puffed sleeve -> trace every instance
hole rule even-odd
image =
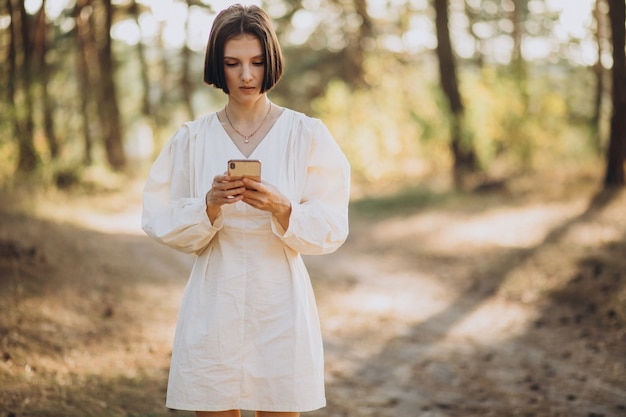
[[[350,166],[345,156],[324,124],[315,119],[311,144],[309,150],[302,197],[300,201],[292,201],[292,209],[287,230],[282,227],[274,217],[272,221],[272,228],[274,233],[291,249],[305,255],[318,255],[332,253],[342,245],[348,236],[348,209],[350,189]]]
[[[222,225],[221,213],[212,225],[206,213],[206,205],[205,196],[195,196],[192,188],[190,159],[191,147],[190,129],[185,125],[177,132],[163,149],[151,168],[143,193],[142,229],[150,236],[160,242],[181,252],[199,254],[205,249]]]

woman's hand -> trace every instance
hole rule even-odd
[[[270,212],[278,221],[281,226],[286,230],[289,225],[289,219],[291,212],[291,203],[289,199],[280,192],[277,188],[270,184],[258,182],[248,178],[242,178],[245,189],[242,195],[242,201],[258,209]]]
[[[206,210],[207,215],[213,224],[221,209],[221,206],[225,204],[232,204],[242,200],[244,198],[243,194],[245,190],[245,185],[241,179],[233,179],[227,175],[218,175],[214,177],[213,183],[211,188],[207,193],[205,197],[207,209]]]

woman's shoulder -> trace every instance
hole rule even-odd
[[[171,137],[168,143],[168,146],[173,149],[185,149],[191,146],[193,146],[196,141],[210,126],[213,121],[216,117],[216,113],[209,113],[193,120],[184,122]]]
[[[318,136],[327,134],[328,132],[327,128],[321,120],[317,118],[309,116],[301,112],[287,108],[284,108],[285,116],[289,117],[292,126],[292,131],[300,133],[297,136],[305,136],[314,139]],[[294,126],[297,129],[293,129]]]
[[[217,117],[216,112],[203,115],[193,120],[184,122],[173,136],[172,140],[177,141],[186,141],[193,140],[198,137],[198,133],[206,131]]]
[[[291,118],[293,122],[298,123],[309,125],[313,125],[321,123],[319,119],[306,115],[306,114],[289,108],[283,107],[284,113]]]
[[[212,112],[201,116],[191,121],[185,122],[183,126],[188,129],[192,133],[197,132],[210,126],[213,121],[217,119],[217,112]]]

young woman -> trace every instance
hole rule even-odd
[[[255,410],[258,417],[290,417],[325,406],[323,351],[319,321],[311,283],[300,254],[328,254],[340,247],[348,235],[349,164],[327,129],[320,121],[272,103],[266,95],[281,77],[283,66],[282,52],[269,18],[259,7],[235,5],[219,13],[214,22],[207,46],[204,81],[228,94],[227,105],[222,109],[185,124],[166,145],[152,167],[144,191],[143,229],[149,235],[172,248],[197,255],[181,304],[172,354],[167,399],[168,408],[196,411],[196,416],[240,416],[240,410]],[[227,175],[228,160],[260,160],[261,181]]]

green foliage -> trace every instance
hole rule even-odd
[[[448,174],[450,170],[449,131],[449,114],[432,67],[426,62],[404,62],[390,54],[369,55],[366,67],[367,88],[353,89],[340,81],[334,81],[329,84],[325,94],[313,102],[313,112],[327,124],[351,162],[357,194],[375,192],[379,188],[415,182],[432,175]],[[565,71],[537,68],[532,74],[532,82],[528,83],[527,94],[521,91],[518,80],[505,68],[487,67],[481,70],[462,66],[460,71],[462,95],[466,108],[466,136],[475,148],[481,168],[486,172],[497,171],[497,175],[512,175],[517,172],[538,169],[558,163],[575,162],[592,155],[586,122],[591,116],[591,107],[579,104],[583,98],[567,92],[567,86],[580,84],[589,75],[583,71]],[[578,109],[576,118],[572,112],[573,108]]]
[[[352,163],[354,181],[358,184],[385,183],[401,182],[432,172],[436,166],[448,164],[445,123],[437,107],[432,89],[432,83],[422,76],[423,72],[418,66],[403,65],[393,57],[384,56],[370,58],[367,64],[366,79],[369,84],[367,89],[351,89],[340,81],[331,82],[325,95],[314,102],[312,111],[327,124]]]
[[[440,87],[435,54],[425,46],[399,51],[423,28],[415,26],[423,18],[430,21],[432,11],[426,6],[390,4],[369,16],[354,8],[356,3],[323,1],[315,7],[298,2],[281,2],[283,7],[274,8],[287,64],[284,78],[270,94],[277,103],[321,118],[328,126],[350,159],[357,193],[372,193],[380,189],[397,188],[433,175],[450,174],[452,161],[449,148],[450,116]],[[564,60],[526,62],[523,74],[513,71],[511,65],[494,64],[495,48],[477,48],[473,57],[457,62],[461,90],[466,110],[464,140],[475,149],[481,169],[486,172],[495,171],[503,175],[568,161],[577,161],[602,147],[598,138],[608,131],[590,128],[593,119],[595,78],[591,69]],[[117,40],[112,44],[117,66],[115,74],[128,154],[133,168],[144,163],[139,157],[151,160],[179,126],[190,117],[184,103],[181,85],[184,56],[179,48],[166,47],[156,38],[143,42],[151,108],[147,116],[143,107],[144,90],[138,45]],[[84,112],[81,105],[81,91],[77,69],[77,47],[74,33],[62,22],[74,20],[69,7],[63,15],[50,22],[54,33],[46,61],[52,68],[47,90],[55,102],[55,129],[62,152],[54,162],[47,149],[39,100],[35,104],[35,146],[43,166],[38,175],[47,184],[55,183],[54,178],[71,167],[85,165]],[[498,41],[497,37],[510,36],[506,25],[500,27],[500,21],[509,19],[508,3],[494,0],[467,1],[465,11],[451,11],[466,14],[472,23],[490,30],[471,35],[480,44]],[[203,52],[192,53],[189,64],[195,116],[218,109],[226,101],[222,92],[202,84]],[[12,180],[17,157],[12,116],[7,102],[0,101],[0,188]],[[544,1],[537,1],[532,11],[521,2],[521,21],[535,23],[526,28],[533,37],[549,37],[556,15],[535,10]],[[92,150],[93,164],[98,167],[105,163],[100,122],[95,116],[93,99],[86,112],[91,114],[88,129],[93,137]],[[308,38],[295,42],[293,36],[304,15],[318,23]],[[136,18],[122,7],[116,10],[119,20]],[[152,151],[130,154],[148,141]],[[41,87],[34,78],[35,98],[41,97]],[[452,22],[452,28],[459,34],[467,29]],[[0,92],[7,93],[6,79],[1,79]],[[9,32],[0,30],[0,37],[7,43]]]
[[[508,162],[513,170],[526,170],[544,167],[551,164],[556,160],[574,160],[583,157],[590,152],[588,133],[582,120],[590,118],[592,114],[587,114],[582,118],[573,118],[569,108],[573,106],[580,106],[577,102],[580,98],[568,100],[567,91],[562,91],[566,86],[579,84],[581,74],[553,73],[537,71],[533,76],[533,82],[528,84],[528,96],[524,95],[519,88],[519,81],[506,72],[487,69],[480,72],[472,73],[466,72],[461,83],[466,98],[467,112],[470,128],[474,135],[474,143],[483,167],[487,169],[502,159]]]

